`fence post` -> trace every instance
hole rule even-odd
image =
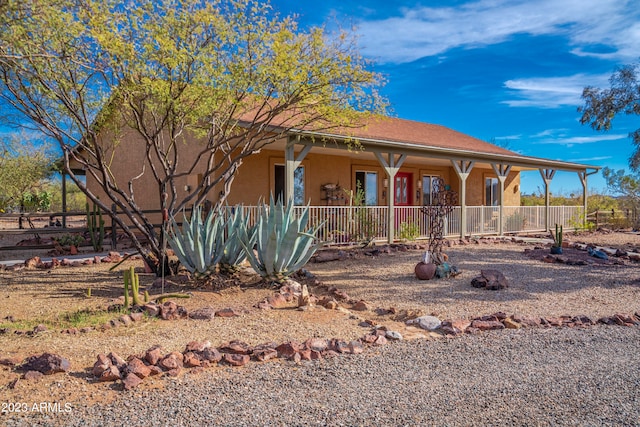
[[[116,225],[115,218],[117,214],[117,208],[116,203],[112,204],[111,229],[111,240],[112,250],[117,250],[117,229]]]

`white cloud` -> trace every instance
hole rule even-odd
[[[401,15],[381,20],[365,20],[359,23],[359,31],[362,36],[362,44],[367,55],[385,62],[408,62],[427,56],[435,56],[457,47],[468,48],[485,46],[502,42],[517,34],[544,35],[562,35],[567,37],[576,54],[597,56],[606,55],[635,60],[640,50],[640,10],[635,0],[480,0],[455,7],[421,7],[401,9]],[[595,45],[610,47],[611,53],[605,54],[590,50]]]
[[[546,144],[565,145],[568,147],[581,144],[591,144],[600,142],[611,141],[619,140],[628,138],[628,134],[602,134],[604,135],[585,136],[561,137],[548,139],[544,139],[535,143],[536,144]]]
[[[568,161],[573,162],[590,162],[597,161],[608,160],[613,158],[613,156],[594,156],[596,157],[580,158],[576,158],[568,160]]]
[[[504,85],[515,98],[503,101],[501,102],[513,107],[530,107],[553,108],[564,106],[576,106],[582,104],[581,97],[582,93],[585,86],[595,86],[599,87],[607,84],[609,75],[594,75],[576,74],[576,75],[564,77],[551,77],[520,79],[507,80]]]

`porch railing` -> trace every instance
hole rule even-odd
[[[324,241],[337,244],[342,243],[360,242],[364,240],[386,240],[388,236],[388,207],[384,206],[353,207],[347,206],[309,206],[310,225],[314,227],[321,225],[318,236]],[[545,228],[545,206],[506,206],[503,210],[503,233],[509,234],[525,232],[543,232]],[[500,208],[491,206],[467,206],[467,235],[500,235],[499,224]],[[429,221],[422,213],[419,206],[395,207],[394,235],[398,238],[402,229],[417,231],[418,238],[427,238]],[[582,224],[583,206],[550,206],[549,211],[549,224],[553,227],[556,223],[563,226],[568,231]],[[461,227],[461,208],[457,205],[444,220],[445,237],[460,237]],[[257,207],[252,206],[243,207],[252,224],[257,216]],[[296,212],[300,213],[305,207],[295,207]]]

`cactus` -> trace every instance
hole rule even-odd
[[[93,206],[93,210],[90,210],[89,204],[87,201],[86,205],[87,227],[94,252],[98,252],[102,250],[105,232],[104,231],[104,222],[100,208],[94,202]]]
[[[132,265],[129,270],[125,270],[124,275],[124,299],[125,297],[124,307],[127,308],[129,307],[129,288],[131,291],[132,297],[132,301],[134,306],[139,306],[143,305],[140,300],[139,291],[139,276],[135,271]]]
[[[558,247],[562,247],[563,239],[563,226],[561,225],[559,226],[556,222],[555,226],[554,245],[552,246]]]
[[[167,238],[168,243],[174,251],[180,262],[188,271],[198,276],[205,277],[215,272],[215,267],[224,254],[224,228],[223,215],[218,211],[211,210],[205,220],[202,220],[202,210],[200,206],[195,206],[192,212],[191,223],[185,218],[181,230],[174,217],[170,218],[169,232]]]
[[[256,226],[256,233],[257,255],[252,247],[243,243],[249,262],[255,271],[267,280],[280,283],[288,276],[292,274],[304,266],[322,243],[314,243],[317,239],[317,233],[321,225],[315,228],[307,228],[309,217],[308,205],[299,217],[294,214],[292,199],[285,208],[280,200],[276,203],[271,195],[269,207],[262,203],[259,207],[258,220]]]

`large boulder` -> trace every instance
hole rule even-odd
[[[22,370],[27,371],[37,371],[47,375],[54,374],[60,372],[67,372],[70,368],[70,362],[66,359],[58,355],[50,353],[42,353],[44,354],[30,356],[21,367]]]

